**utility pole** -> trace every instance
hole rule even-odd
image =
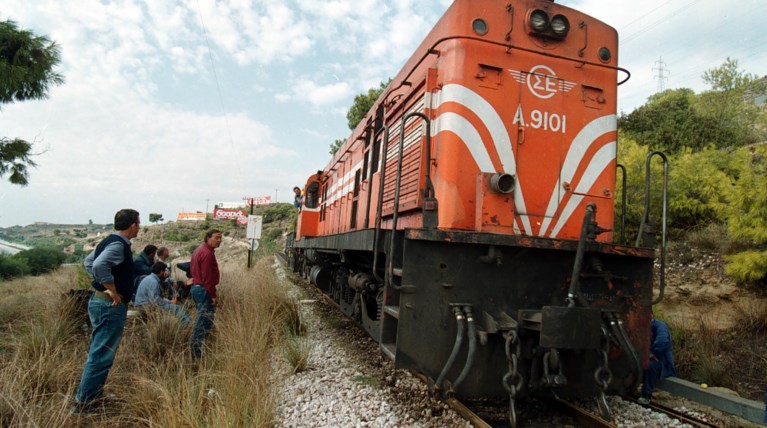
[[[273,203],[277,203],[278,188],[275,188],[275,199]]]
[[[658,61],[654,63],[658,66],[652,68],[653,72],[657,71],[657,75],[652,76],[658,80],[658,93],[663,92],[665,88],[664,85],[665,80],[667,80],[670,73],[666,67],[666,65],[663,61],[661,56]]]

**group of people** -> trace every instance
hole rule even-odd
[[[185,281],[177,281],[171,278],[171,270],[168,263],[169,251],[167,247],[158,247],[149,243],[134,260],[134,306],[142,310],[155,307],[172,312],[178,316],[184,326],[190,323],[190,316],[178,303],[181,295],[186,295],[185,288],[192,285],[191,277]]]
[[[122,337],[127,316],[128,304],[135,297],[135,305],[140,306],[156,304],[162,308],[173,310],[186,323],[190,322],[189,314],[172,300],[161,296],[161,285],[170,275],[166,261],[168,257],[167,247],[158,249],[152,245],[147,246],[134,261],[130,240],[136,237],[140,229],[140,216],[138,211],[131,209],[122,209],[115,214],[114,223],[115,232],[102,240],[86,258],[84,264],[87,272],[91,275],[94,292],[88,303],[88,312],[92,327],[90,347],[72,409],[72,413],[89,413],[98,410],[98,406],[103,403],[105,383]],[[217,230],[208,230],[204,242],[193,251],[190,265],[191,279],[184,286],[190,286],[190,294],[196,305],[196,318],[191,343],[191,356],[197,360],[203,356],[204,343],[212,328],[218,298],[216,289],[221,277],[215,253],[222,241],[222,233]],[[146,271],[146,266],[150,266],[148,274],[136,284],[137,273]]]

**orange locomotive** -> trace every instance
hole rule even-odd
[[[618,78],[625,75],[617,65],[618,35],[613,28],[581,12],[544,0],[456,0],[326,167],[308,179],[291,255],[292,266],[333,297],[346,314],[357,319],[398,366],[426,373],[436,390],[449,391],[465,398],[511,396],[512,408],[515,399],[532,393],[603,396],[604,391],[631,392],[638,384],[647,355],[654,252],[651,248],[613,244],[617,127],[616,108]]]

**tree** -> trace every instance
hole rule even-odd
[[[737,69],[737,61],[728,59],[722,66],[704,72],[703,79],[712,89],[697,95],[690,89],[685,88],[669,90],[650,96],[646,104],[627,115],[620,115],[619,126],[626,134],[652,149],[676,153],[685,148],[699,151],[711,146],[719,148],[734,148],[746,146],[766,138],[767,118],[763,108],[753,102],[756,96],[763,95],[767,89],[767,80],[758,78]]]
[[[30,152],[32,147],[30,143],[17,138],[12,140],[2,137],[0,140],[0,178],[10,173],[9,180],[12,184],[24,185],[28,184],[28,168],[36,166],[35,162],[31,158]]]
[[[149,216],[149,220],[151,223],[155,223],[155,224],[161,221],[163,221],[163,216],[162,214],[154,213],[150,213]]]
[[[622,115],[619,119],[619,127],[631,137],[654,150],[659,150],[669,152],[677,152],[686,146],[698,151],[713,141],[713,134],[704,117],[695,110],[696,96],[692,89],[682,88],[657,93],[649,97],[647,103],[627,115]]]
[[[331,155],[335,155],[335,154],[338,150],[344,144],[345,140],[341,139],[336,139],[330,146],[329,152]]]
[[[348,125],[351,130],[355,129],[375,103],[391,80],[390,78],[387,83],[381,82],[379,88],[370,88],[367,93],[361,93],[355,96],[353,103],[347,113]]]
[[[367,91],[367,93],[361,93],[355,96],[353,104],[349,109],[346,116],[348,121],[349,130],[354,130],[359,123],[361,122],[380,96],[391,81],[390,79],[385,83],[381,81],[379,88],[372,88]],[[331,155],[334,155],[344,142],[345,140],[336,139],[330,146],[329,150]]]
[[[711,119],[714,124],[716,132],[715,140],[718,147],[742,147],[759,141],[765,137],[764,128],[765,123],[763,109],[753,103],[754,94],[764,94],[765,88],[765,81],[753,75],[738,69],[738,60],[728,58],[721,66],[706,71],[703,75],[703,80],[713,88],[699,95],[699,110]]]
[[[28,30],[19,29],[13,20],[0,21],[0,105],[21,101],[47,98],[51,86],[62,84],[64,80],[62,75],[54,71],[54,67],[60,63],[60,50],[57,44],[44,36],[39,36]],[[3,137],[0,141],[0,178],[10,173],[9,181],[14,184],[23,185],[28,184],[28,168],[37,165],[30,159],[32,144],[18,138],[11,139]]]

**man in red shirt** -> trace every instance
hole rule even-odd
[[[193,253],[190,264],[190,268],[193,284],[189,293],[195,302],[197,310],[196,320],[192,338],[192,356],[199,359],[202,355],[204,342],[212,328],[216,305],[218,301],[216,287],[220,279],[220,274],[214,250],[220,246],[222,239],[222,233],[216,229],[206,232],[205,241]]]

